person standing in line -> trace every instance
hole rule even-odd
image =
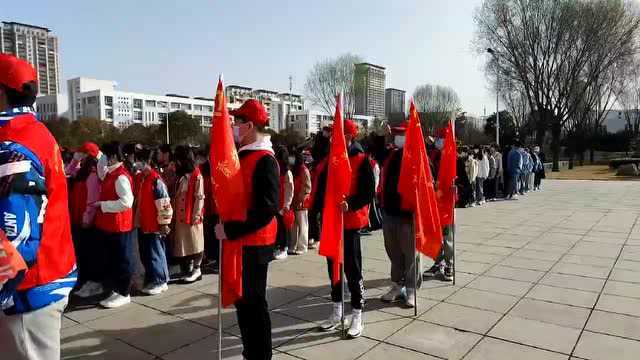
[[[321,220],[324,202],[324,194],[326,186],[327,170],[327,158],[329,150],[331,131],[331,127],[324,127],[322,132],[316,135],[312,153],[314,164],[311,172],[312,188],[309,200],[309,248],[313,249],[317,248],[320,237]]]
[[[247,201],[245,205],[247,210],[247,219],[243,222],[228,222],[216,225],[215,231],[217,239],[242,242],[242,298],[235,303],[237,317],[243,345],[243,358],[251,360],[272,359],[272,343],[271,322],[266,294],[268,267],[273,258],[277,229],[276,216],[279,210],[280,194],[279,167],[274,155],[270,134],[266,131],[269,121],[268,114],[263,105],[255,99],[249,99],[240,108],[229,112],[234,118],[234,135],[240,147],[238,153]]]
[[[476,207],[476,178],[478,177],[479,167],[478,162],[473,151],[468,153],[467,159],[465,165],[465,169],[471,185],[469,197],[469,201],[468,206],[471,207]]]
[[[494,200],[498,198],[500,189],[502,189],[502,197],[504,197],[505,190],[504,177],[504,173],[503,158],[498,145],[493,144],[490,149],[492,155],[494,159],[494,162],[496,167],[496,171],[493,195],[494,193]]]
[[[477,161],[478,165],[478,173],[476,179],[475,190],[476,204],[479,206],[485,204],[484,189],[484,182],[487,178],[489,174],[489,163],[486,155],[484,149],[480,148],[475,148],[475,157]]]
[[[286,146],[278,146],[275,150],[275,156],[279,166],[280,172],[280,208],[277,216],[278,228],[276,242],[276,248],[274,254],[274,259],[278,260],[282,260],[286,259],[290,251],[293,253],[293,249],[288,248],[291,237],[291,230],[287,225],[285,219],[289,214],[294,193],[294,187],[293,176],[289,164],[289,154]]]
[[[294,196],[292,204],[292,208],[295,213],[295,222],[292,234],[290,248],[297,255],[301,255],[307,252],[309,243],[308,205],[308,201],[311,191],[311,180],[310,173],[304,163],[304,159],[302,153],[298,152],[295,157],[293,168],[294,186]]]
[[[153,159],[153,152],[149,149],[144,149],[136,152],[136,167],[140,169],[141,177],[141,183],[136,196],[136,202],[135,223],[138,228],[138,234],[140,258],[145,269],[144,287],[141,291],[148,295],[157,295],[168,290],[169,273],[166,255],[166,237],[170,231],[169,225],[172,219],[173,212],[167,188],[156,169],[156,165]]]
[[[490,147],[485,147],[483,150],[488,161],[489,165],[489,172],[486,180],[484,186],[484,193],[486,201],[495,201],[496,196],[495,192],[496,188],[495,184],[497,176],[497,171],[496,160],[494,156],[493,151]]]
[[[527,190],[530,191],[534,191],[535,172],[536,170],[537,163],[537,159],[532,149],[533,148],[528,147],[526,151],[527,151],[527,155],[529,163],[528,169],[527,184]]]
[[[352,176],[349,194],[342,204],[344,215],[344,269],[351,297],[352,314],[350,327],[347,334],[351,339],[361,336],[364,326],[362,315],[364,304],[364,284],[362,270],[362,256],[360,236],[360,231],[369,224],[369,206],[375,194],[373,170],[361,145],[355,140],[358,133],[358,127],[353,120],[345,119],[344,124],[344,133],[347,146]],[[342,306],[342,281],[331,285],[331,297],[334,304],[332,316],[320,326],[323,331],[332,331],[340,326],[343,311]],[[330,282],[333,277],[333,262],[327,258],[329,276]]]
[[[204,160],[199,167],[203,177],[205,200],[203,223],[203,231],[205,242],[204,261],[204,269],[210,271],[215,274],[219,274],[219,240],[215,235],[215,226],[219,221],[215,204],[213,200],[213,184],[211,174],[210,161],[206,156],[209,152],[208,148],[201,156]]]
[[[541,190],[541,182],[545,177],[545,170],[544,165],[545,159],[544,155],[540,150],[540,146],[534,146],[534,152],[536,156],[537,162],[537,167],[535,173],[534,190]]]
[[[76,282],[77,274],[70,225],[67,186],[60,149],[55,139],[42,123],[37,120],[34,108],[38,87],[36,70],[27,62],[7,54],[0,54],[0,165],[3,170],[0,176],[0,210],[3,214],[0,220],[0,228],[15,246],[17,252],[29,268],[0,281],[0,359],[5,360],[60,360],[60,342],[62,315],[68,301],[68,297]]]
[[[381,183],[382,190],[381,199],[381,206],[383,210],[383,232],[385,248],[391,263],[391,277],[392,285],[388,292],[381,297],[382,302],[392,303],[403,300],[405,307],[415,307],[416,285],[416,278],[420,272],[420,255],[416,252],[415,239],[414,214],[401,208],[401,197],[398,191],[398,184],[403,156],[406,130],[408,123],[405,121],[398,126],[390,129],[390,133],[393,137],[393,144],[384,162]]]
[[[521,144],[517,139],[508,154],[507,161],[507,169],[509,176],[509,189],[507,199],[517,199],[520,192],[520,178],[523,173],[523,159],[521,149]]]
[[[203,260],[204,246],[203,218],[205,197],[204,192],[204,182],[200,170],[196,165],[192,150],[184,146],[178,146],[175,150],[176,172],[178,179],[173,205],[175,212],[175,230],[173,238],[173,256],[180,259],[183,276],[182,281],[186,283],[193,283],[202,279],[201,265]]]

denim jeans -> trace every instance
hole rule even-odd
[[[155,233],[144,233],[139,230],[139,244],[141,261],[145,269],[145,285],[160,285],[169,282],[169,274],[166,256],[166,237],[163,235]]]
[[[106,281],[112,290],[123,296],[129,296],[131,283],[135,269],[135,262],[133,246],[133,231],[119,233],[107,232],[102,231],[101,235],[104,240],[104,244],[106,251],[108,262],[108,269],[105,274]]]

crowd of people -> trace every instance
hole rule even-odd
[[[246,359],[271,359],[271,323],[266,295],[268,262],[303,254],[319,245],[328,187],[329,149],[334,130],[327,126],[307,145],[272,144],[268,130],[268,113],[260,102],[248,99],[240,108],[230,112],[234,117],[233,129],[244,186],[246,220],[222,222],[217,213],[208,149],[184,146],[107,143],[100,146],[89,141],[74,151],[60,151],[55,139],[37,119],[33,107],[37,91],[35,70],[26,62],[0,54],[0,208],[4,214],[0,234],[9,239],[29,268],[8,277],[0,266],[0,347],[8,360],[59,359],[61,318],[71,293],[80,298],[96,299],[103,308],[117,308],[131,303],[132,288],[150,296],[161,294],[172,284],[189,284],[201,280],[205,268],[215,273],[226,269],[219,256],[221,243],[241,251],[241,296],[234,300]],[[333,308],[320,330],[333,331],[345,324],[349,338],[358,338],[364,331],[363,313],[365,302],[361,237],[382,228],[385,248],[391,263],[390,278],[392,285],[380,300],[415,308],[416,291],[426,277],[452,281],[454,224],[443,226],[443,246],[432,268],[422,273],[415,242],[414,214],[404,206],[398,187],[408,122],[362,137],[355,121],[345,119],[343,129],[351,171],[350,187],[346,196],[338,205],[343,217],[344,252],[343,268],[350,294],[351,317],[344,317],[342,282],[336,280],[334,263],[327,257],[328,280]],[[544,175],[544,156],[537,146],[526,150],[517,140],[511,148],[500,151],[498,146],[458,147],[457,168],[458,207],[478,206],[501,197],[511,199],[539,189]],[[426,146],[436,189],[444,138],[428,137]],[[142,283],[135,286],[138,258],[144,269]],[[0,261],[5,252],[0,246]]]

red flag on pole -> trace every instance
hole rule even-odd
[[[409,124],[407,129],[403,156],[398,184],[398,188],[401,198],[401,204],[403,208],[414,213],[416,245],[418,251],[433,259],[439,255],[442,244],[442,232],[433,181],[421,126],[414,102],[411,99]]]
[[[453,224],[453,213],[456,201],[456,193],[454,187],[455,187],[457,152],[453,124],[453,120],[450,120],[445,130],[444,139],[444,145],[441,152],[440,165],[438,175],[438,187],[437,191],[438,207],[440,215],[441,225],[444,226]]]
[[[342,254],[343,242],[343,233],[344,229],[343,222],[343,213],[341,208],[341,204],[345,199],[349,191],[351,176],[351,169],[349,161],[343,127],[342,108],[342,93],[337,98],[335,114],[328,161],[327,179],[323,211],[319,254],[333,260],[333,277],[332,281],[334,284],[340,281],[341,270],[340,266],[343,262]]]
[[[224,92],[222,75],[218,82],[215,100],[215,107],[210,136],[210,161],[215,205],[222,222],[233,221],[246,221],[246,214],[244,184],[238,156],[235,146]],[[242,243],[238,241],[231,241],[225,240],[222,249],[221,283],[222,287],[222,306],[227,307],[233,304],[242,297]]]

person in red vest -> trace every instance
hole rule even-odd
[[[74,294],[82,298],[98,295],[104,292],[102,285],[103,280],[104,256],[103,247],[96,235],[94,224],[96,209],[92,204],[99,200],[100,192],[100,180],[97,174],[97,158],[101,156],[98,146],[91,142],[87,142],[74,153],[74,160],[67,168],[75,169],[74,162],[78,160],[78,169],[66,175],[71,175],[70,205],[72,232],[76,253],[79,275],[78,283],[83,285]]]
[[[133,226],[133,212],[132,208],[134,200],[132,178],[123,164],[123,158],[120,143],[115,142],[103,145],[103,152],[107,162],[107,170],[102,183],[99,201],[95,203],[97,210],[95,225],[100,232],[109,264],[106,273],[105,280],[112,289],[111,294],[99,304],[106,308],[116,308],[130,303],[130,287],[135,265],[132,234]]]
[[[303,153],[297,152],[294,158],[293,172],[294,182],[294,196],[292,204],[292,208],[295,212],[295,222],[291,242],[289,247],[295,254],[300,255],[307,252],[309,244],[309,228],[308,211],[308,201],[312,188],[310,172],[304,163]]]
[[[157,170],[153,154],[150,149],[141,149],[135,153],[136,167],[140,169],[141,178],[139,188],[136,194],[136,202],[135,223],[138,228],[138,237],[140,257],[145,270],[144,288],[140,291],[148,295],[157,295],[168,290],[169,273],[166,255],[166,236],[170,231],[169,225],[172,219],[173,212],[167,188]]]
[[[60,336],[62,315],[68,301],[68,297],[76,282],[77,274],[70,225],[67,185],[60,148],[51,134],[42,123],[37,120],[33,106],[37,93],[37,75],[35,69],[27,62],[6,54],[0,54],[0,165],[2,169],[0,176],[0,229],[4,232],[26,264],[28,269],[11,275],[11,279],[0,281],[0,359],[9,360],[60,360]]]
[[[275,156],[279,166],[280,174],[279,180],[280,184],[280,191],[279,212],[276,217],[278,222],[278,229],[276,239],[276,248],[274,254],[274,260],[285,260],[289,254],[293,254],[294,250],[288,247],[291,240],[291,233],[293,222],[289,225],[288,220],[294,220],[290,211],[294,193],[294,183],[292,174],[289,163],[289,154],[286,146],[280,145],[275,150]],[[287,227],[291,224],[291,228]]]
[[[245,359],[272,359],[271,323],[266,295],[268,264],[272,260],[277,230],[276,216],[279,210],[280,191],[279,168],[275,158],[270,136],[266,131],[268,124],[268,114],[262,104],[256,100],[250,98],[238,109],[230,112],[234,117],[234,135],[239,146],[239,156],[247,202],[247,218],[245,222],[228,222],[216,226],[216,235],[218,239],[243,242],[242,265],[242,298],[235,303],[243,345],[243,355]]]
[[[362,333],[364,324],[362,318],[362,312],[364,304],[364,286],[362,270],[362,257],[360,235],[360,231],[369,225],[369,207],[375,195],[375,188],[373,170],[367,156],[359,143],[355,140],[358,134],[358,126],[351,120],[347,118],[344,122],[344,129],[352,175],[349,195],[342,205],[342,209],[344,213],[344,268],[351,297],[351,304],[353,311],[351,322],[347,335],[352,338],[359,337]],[[343,310],[341,305],[342,297],[342,282],[331,285],[331,297],[334,304],[334,309],[330,318],[320,326],[323,331],[334,331],[340,324]],[[328,259],[329,279],[332,279],[332,262]]]

